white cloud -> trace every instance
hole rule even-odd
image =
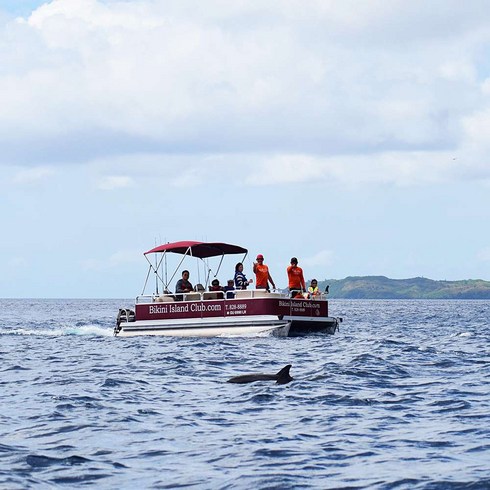
[[[101,178],[97,183],[97,187],[102,190],[112,190],[130,187],[133,185],[133,179],[128,176],[106,176]]]
[[[303,258],[301,262],[306,267],[312,268],[332,265],[334,257],[333,251],[329,250],[321,250],[314,255],[309,257]]]
[[[381,152],[373,154],[326,157],[314,155],[282,155],[271,158],[267,158],[262,162],[256,164],[260,169],[255,168],[247,175],[245,182],[250,185],[262,185],[262,186],[303,182],[322,182],[335,185],[341,184],[345,186],[354,187],[361,185],[377,183],[400,186],[415,185],[424,185],[447,182],[455,177],[460,171],[460,165],[455,156],[456,152]]]
[[[245,181],[247,184],[264,186],[274,184],[283,183],[306,182],[326,178],[325,166],[321,159],[317,159],[308,155],[279,155],[271,158],[267,158],[263,164],[260,172],[255,171],[249,174]]]
[[[109,263],[110,267],[117,267],[129,263],[137,262],[141,262],[141,252],[135,253],[135,250],[122,250],[116,252],[109,257]]]
[[[141,251],[129,250],[121,250],[114,253],[106,259],[98,259],[88,258],[82,261],[81,265],[84,270],[91,271],[100,271],[117,268],[124,265],[139,262],[141,262]]]
[[[13,178],[13,182],[17,184],[29,184],[36,183],[40,181],[44,180],[51,176],[55,173],[54,169],[49,167],[40,166],[40,167],[29,168],[20,170],[15,174]]]
[[[273,156],[248,153],[232,153],[224,155],[191,154],[187,155],[149,155],[139,154],[134,156],[111,158],[91,163],[95,173],[104,175],[121,171],[131,176],[131,185],[140,188],[160,187],[193,188],[220,185],[254,188],[312,183],[353,188],[361,186],[379,184],[403,187],[439,184],[462,178],[471,178],[470,172],[477,168],[476,163],[467,168],[464,156],[457,151],[437,152],[401,152],[381,152],[364,155],[341,155],[329,157],[319,155],[299,154],[278,154]],[[106,177],[99,177],[108,189],[120,181],[111,181]],[[122,179],[121,186],[127,181]]]
[[[7,267],[17,270],[20,269],[27,269],[29,262],[25,257],[13,257],[7,261]]]
[[[180,169],[179,175],[171,179],[170,180],[170,184],[178,188],[188,188],[195,187],[202,183],[203,181],[199,171],[195,168],[189,168],[187,169]]]
[[[54,0],[35,10],[28,19],[9,22],[0,33],[0,55],[3,61],[0,76],[0,125],[1,163],[82,162],[127,154],[152,153],[162,159],[181,154],[200,161],[210,155],[229,157],[228,164],[241,165],[244,159],[253,162],[244,180],[251,186],[316,181],[369,182],[411,185],[480,174],[484,153],[478,149],[488,141],[489,86],[476,62],[487,49],[490,40],[485,1],[473,0],[470,8],[459,2],[447,0],[442,10],[422,0],[412,2],[300,0],[229,2],[222,0],[153,2],[149,1]],[[193,187],[206,180],[206,173],[196,166],[170,180],[174,186]],[[100,182],[101,189],[128,187],[138,177],[115,173]],[[465,150],[464,165],[455,173],[451,161]]]

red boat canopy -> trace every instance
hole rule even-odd
[[[181,242],[168,243],[154,248],[144,253],[146,255],[151,253],[170,252],[184,255],[187,254],[201,259],[205,258],[230,254],[234,254],[247,253],[247,249],[235,245],[223,243],[212,243],[189,241],[179,241]]]

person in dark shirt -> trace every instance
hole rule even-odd
[[[193,288],[192,284],[188,281],[190,275],[188,270],[184,270],[182,273],[182,278],[176,282],[176,288],[175,292],[177,293],[187,293],[192,292]],[[176,299],[179,300],[183,300],[183,295],[181,294],[180,295],[176,295]]]
[[[226,293],[226,298],[230,299],[235,297],[234,289],[235,291],[234,283],[233,279],[229,279],[227,282],[227,287],[226,285],[223,289]]]
[[[247,286],[253,282],[253,280],[252,279],[248,280],[243,272],[243,264],[240,262],[236,264],[234,280],[236,288],[242,290],[247,289]]]

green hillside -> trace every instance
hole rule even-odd
[[[490,282],[482,280],[438,281],[420,277],[408,279],[392,279],[382,276],[352,276],[339,280],[334,279],[319,281],[319,285],[322,290],[329,284],[329,298],[368,299],[490,299]]]

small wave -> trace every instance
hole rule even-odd
[[[432,353],[436,354],[437,352],[437,351],[434,347],[421,345],[417,347],[417,350],[421,352],[428,353]]]
[[[83,457],[75,455],[64,458],[57,458],[40,455],[28,455],[26,459],[27,464],[32,467],[36,468],[47,467],[54,465],[61,465],[70,466],[82,464],[91,461]]]
[[[0,453],[13,453],[19,449],[15,447],[3,444],[0,443]]]
[[[254,452],[255,456],[260,458],[264,457],[268,459],[273,458],[287,458],[291,456],[295,456],[297,453],[296,451],[287,449],[275,449],[261,448]]]
[[[107,378],[104,382],[102,386],[105,387],[114,387],[122,385],[132,384],[132,381],[128,381],[120,379],[111,378]]]
[[[262,393],[263,394],[258,394],[253,396],[250,400],[254,403],[263,404],[268,404],[273,401],[274,401],[275,397],[274,396],[270,394]]]
[[[31,368],[26,368],[22,366],[18,365],[16,365],[11,367],[10,367],[3,370],[3,372],[12,371],[29,371],[30,369]]]
[[[449,412],[453,411],[458,412],[462,410],[469,409],[471,408],[471,403],[465,400],[440,400],[442,401],[437,401],[430,404],[430,406],[437,407],[437,412],[440,413]]]

